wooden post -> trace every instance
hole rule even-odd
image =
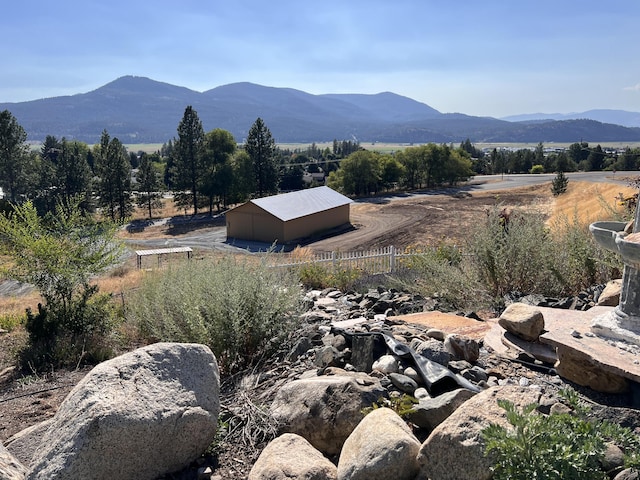
[[[395,246],[391,246],[390,249],[390,271],[391,273],[395,271],[396,257],[396,251]]]

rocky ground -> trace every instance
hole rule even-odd
[[[268,414],[268,408],[278,389],[287,382],[297,378],[305,372],[323,370],[318,360],[331,322],[355,317],[373,319],[382,328],[409,336],[424,336],[425,325],[407,323],[376,313],[381,308],[373,306],[369,309],[319,308],[310,303],[308,312],[301,317],[300,328],[280,347],[280,353],[253,370],[223,379],[221,391],[221,425],[217,441],[210,451],[190,468],[165,477],[169,479],[196,479],[198,469],[209,468],[213,473],[213,479],[245,478],[264,447],[276,432]],[[633,428],[640,427],[640,414],[633,408],[634,400],[633,394],[617,395],[604,395],[568,383],[556,375],[552,365],[542,363],[522,353],[499,354],[482,345],[476,365],[503,384],[508,383],[524,386],[535,386],[549,392],[556,392],[562,388],[571,387],[578,390],[585,401],[592,405],[596,415]],[[26,427],[51,417],[66,395],[89,370],[82,369],[70,371],[59,371],[16,378],[11,375],[11,370],[6,370],[0,381],[0,441],[4,441],[10,436]],[[388,314],[422,310],[429,299],[413,299],[406,301],[403,305],[391,304]],[[11,334],[2,334],[4,342],[11,338]],[[334,299],[340,295],[334,291]]]

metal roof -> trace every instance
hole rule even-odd
[[[287,221],[342,206],[352,203],[352,200],[345,196],[326,186],[321,186],[313,188],[267,197],[251,200],[252,203],[283,221]]]
[[[192,252],[191,247],[172,247],[170,248],[164,248],[144,250],[138,250],[134,253],[139,256],[143,256],[156,255],[176,253]]]

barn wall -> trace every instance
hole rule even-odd
[[[258,241],[272,243],[276,238],[281,243],[284,236],[283,229],[283,222],[262,209],[251,203],[246,203],[226,213],[227,237],[254,241]]]
[[[253,241],[272,243],[277,240],[278,244],[310,236],[316,233],[330,229],[350,222],[350,204],[345,205],[284,222],[252,203],[246,203],[226,213],[227,237]]]
[[[310,236],[315,233],[331,229],[350,222],[350,205],[345,205],[289,221],[284,224],[284,240],[285,242]]]

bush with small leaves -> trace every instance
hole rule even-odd
[[[637,468],[640,449],[640,438],[627,429],[603,420],[591,421],[586,420],[584,407],[576,408],[570,413],[554,413],[547,415],[537,412],[535,403],[519,411],[509,401],[497,401],[506,412],[507,419],[512,428],[507,428],[493,424],[482,431],[486,454],[491,458],[494,480],[566,479],[595,480],[604,480],[609,477],[600,467],[608,443],[615,443],[625,454],[625,466]],[[577,403],[568,396],[569,403],[577,407]]]

